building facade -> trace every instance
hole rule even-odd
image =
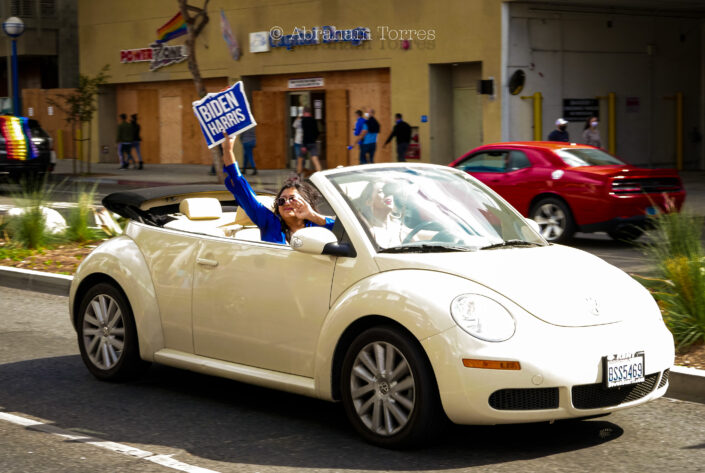
[[[110,64],[110,84],[102,94],[93,129],[98,131],[92,155],[103,161],[116,161],[115,136],[119,113],[138,114],[142,128],[142,153],[147,163],[208,164],[211,160],[190,104],[198,98],[186,56],[194,54],[208,91],[217,91],[242,79],[258,124],[255,157],[261,168],[284,168],[292,166],[293,119],[307,105],[319,123],[321,156],[329,167],[358,163],[353,133],[354,110],[373,108],[381,125],[376,161],[394,161],[393,146],[381,147],[393,126],[394,113],[400,113],[413,128],[415,140],[409,159],[445,164],[477,145],[504,140],[529,140],[547,135],[557,117],[570,113],[570,135],[579,139],[586,112],[598,115],[605,143],[610,137],[615,153],[642,165],[676,165],[678,143],[683,167],[703,168],[705,161],[702,139],[705,102],[702,55],[705,33],[699,2],[684,0],[670,2],[671,11],[650,0],[510,2],[500,0],[388,1],[357,1],[318,0],[310,2],[246,0],[237,3],[213,0],[208,5],[208,20],[192,51],[184,51],[185,35],[156,43],[174,24],[179,4],[172,0],[105,2],[79,0],[80,71],[94,76],[104,64]]]

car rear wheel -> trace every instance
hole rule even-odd
[[[99,283],[87,291],[81,300],[77,325],[78,342],[82,359],[91,373],[101,380],[120,381],[133,378],[145,369],[149,364],[140,359],[137,334],[131,308],[124,294],[113,285],[108,283]]]
[[[568,240],[573,234],[575,230],[574,222],[571,211],[566,203],[558,198],[551,197],[547,197],[538,201],[531,209],[530,214],[530,218],[536,221],[539,225],[541,235],[548,241],[554,243],[560,243]]]
[[[350,421],[359,434],[370,443],[387,448],[402,448],[414,446],[432,438],[439,431],[446,419],[440,405],[435,378],[429,363],[418,344],[396,328],[383,326],[369,329],[359,335],[348,348],[343,364],[341,383],[341,391],[344,408]]]

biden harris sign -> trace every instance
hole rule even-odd
[[[211,148],[221,143],[224,139],[223,133],[225,132],[229,135],[236,135],[257,125],[250,110],[249,104],[243,90],[243,82],[238,82],[229,88],[217,93],[210,93],[200,100],[193,102],[193,111],[198,119],[208,147]]]

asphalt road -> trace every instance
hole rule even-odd
[[[100,382],[91,376],[82,364],[67,313],[67,298],[0,287],[0,472],[131,472],[216,471],[220,472],[377,471],[459,471],[522,472],[579,471],[674,472],[705,471],[705,405],[665,399],[599,419],[515,426],[453,427],[434,445],[418,451],[396,452],[365,445],[350,428],[339,405],[154,365],[139,381],[121,384]],[[21,425],[34,420],[36,425]]]

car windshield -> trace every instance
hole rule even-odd
[[[599,149],[585,148],[566,148],[556,151],[557,155],[564,161],[566,165],[573,167],[590,166],[617,165],[625,165],[626,163],[611,155]]]
[[[379,252],[471,251],[493,247],[546,245],[545,241],[527,224],[523,217],[467,174],[450,168],[416,167],[377,167],[334,174],[328,177],[346,199]]]

